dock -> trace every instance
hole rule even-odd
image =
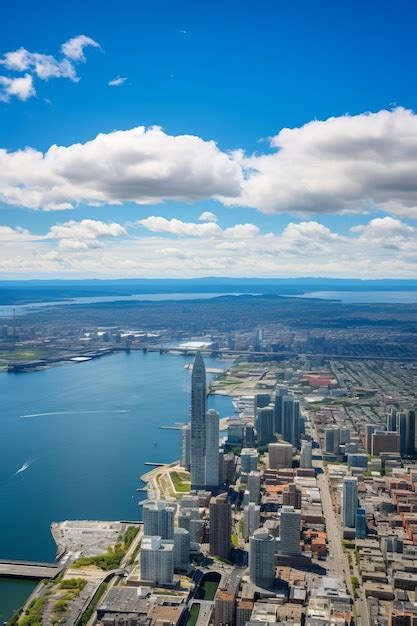
[[[2,560],[0,563],[0,577],[9,577],[33,579],[53,579],[57,577],[62,570],[62,565],[55,563],[31,562],[6,560]]]

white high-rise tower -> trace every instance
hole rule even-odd
[[[201,354],[197,352],[192,371],[191,398],[191,424],[190,447],[191,477],[192,489],[201,489],[205,487],[206,481],[206,415],[207,411],[206,390],[206,375],[205,366]]]
[[[205,484],[206,488],[217,488],[219,484],[219,413],[211,408],[206,415],[206,443],[205,466]]]

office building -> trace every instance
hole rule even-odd
[[[189,565],[190,545],[190,535],[189,531],[180,527],[174,528],[173,549],[174,569],[184,571],[188,570]]]
[[[251,582],[257,586],[267,589],[272,589],[274,585],[275,573],[275,551],[276,545],[274,537],[263,529],[257,529],[250,538],[249,557],[249,564],[250,578]]]
[[[354,468],[361,468],[366,469],[368,466],[368,455],[363,453],[356,453],[352,454],[347,454],[347,464],[349,469]]]
[[[227,498],[227,494],[223,494],[211,498],[209,506],[209,550],[211,555],[228,559],[231,549],[231,530],[232,526],[231,507]]]
[[[393,407],[392,407],[389,412],[387,416],[387,431],[392,431],[390,432],[396,431],[398,430],[397,421],[397,410]]]
[[[274,404],[274,433],[282,435],[283,433],[283,405],[284,397],[288,395],[288,388],[283,386],[279,385],[276,388]]]
[[[257,470],[258,458],[258,453],[256,449],[250,448],[243,448],[240,455],[241,467],[241,471],[249,473],[249,472]]]
[[[175,509],[162,500],[157,500],[155,501],[147,501],[143,503],[143,531],[145,536],[158,536],[165,540],[173,540]]]
[[[296,510],[293,506],[283,506],[280,513],[280,552],[287,554],[300,554],[300,540],[301,518],[300,510]]]
[[[191,424],[190,447],[190,460],[192,489],[202,489],[205,487],[206,455],[206,420],[207,406],[206,375],[205,366],[201,354],[197,352],[194,363],[192,372],[191,393]]]
[[[285,441],[289,442],[296,448],[298,447],[299,439],[299,419],[300,415],[299,408],[299,404],[298,400],[295,400],[293,394],[290,394],[283,396],[283,406],[282,435]]]
[[[302,494],[301,489],[298,488],[295,483],[290,483],[284,488],[283,495],[283,505],[287,506],[291,506],[293,508],[298,510],[301,509],[302,498]]]
[[[144,536],[142,540],[140,554],[140,576],[143,581],[148,581],[158,585],[172,585],[174,572],[174,544],[172,540],[163,540],[158,536]]]
[[[350,442],[350,428],[346,426],[344,426],[339,428],[339,445],[343,445]]]
[[[300,463],[300,467],[309,469],[312,468],[312,442],[304,440],[301,442]]]
[[[235,626],[235,612],[236,598],[235,594],[227,590],[221,589],[216,593],[214,605],[214,615],[213,622],[214,626]]]
[[[415,411],[410,410],[406,412],[397,412],[397,427],[400,437],[400,452],[401,456],[413,455],[416,451],[416,441],[415,443],[416,436]]]
[[[260,495],[261,479],[260,472],[256,471],[252,471],[248,474],[247,481],[247,485],[249,493],[249,501],[254,503],[258,503],[260,499]]]
[[[356,477],[347,476],[343,479],[342,488],[341,517],[342,525],[348,528],[355,528],[356,522],[356,512],[358,505],[358,482]]]
[[[214,410],[208,410],[206,416],[206,441],[205,464],[205,485],[207,489],[215,490],[219,484],[219,413]]]
[[[181,464],[185,469],[190,470],[190,447],[191,429],[190,424],[184,424],[181,429]]]
[[[386,452],[399,453],[400,449],[400,436],[398,432],[388,431],[382,432],[374,432],[372,435],[372,441],[371,452],[372,456],[378,456],[382,453]]]
[[[258,446],[264,446],[273,441],[274,440],[273,421],[274,411],[272,406],[268,406],[266,407],[262,407],[257,409],[256,416],[256,426],[257,438]]]
[[[356,539],[365,539],[367,535],[367,531],[366,510],[362,507],[358,507],[356,511]]]
[[[264,393],[257,393],[255,397],[255,412],[257,408],[262,408],[267,407],[270,403],[271,402],[271,398],[270,394]]]
[[[272,469],[291,468],[292,466],[293,449],[290,443],[279,442],[281,443],[275,443],[269,444],[268,448],[269,468]]]
[[[247,540],[252,534],[253,536],[254,531],[260,527],[260,506],[254,503],[250,503],[243,509],[243,531],[245,540]]]
[[[380,425],[372,424],[367,424],[365,430],[365,444],[366,450],[368,454],[371,454],[372,448],[372,437],[373,433],[378,432],[384,432],[384,428]]]
[[[325,428],[324,440],[325,446],[325,453],[330,454],[339,454],[340,438],[340,432],[339,428],[335,426]]]
[[[252,600],[242,599],[237,601],[236,608],[236,626],[246,626],[246,622],[249,622],[250,620],[254,605],[254,603]]]

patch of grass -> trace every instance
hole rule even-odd
[[[177,493],[189,493],[191,486],[190,479],[190,475],[187,473],[182,473],[174,471],[169,473],[174,487],[174,488]]]
[[[78,590],[80,591],[84,588],[87,583],[86,579],[82,578],[69,578],[71,579],[66,579],[61,582],[59,586],[62,589],[74,590]]]
[[[37,626],[42,624],[42,613],[46,603],[46,597],[39,597],[32,601],[22,617],[20,618],[18,622],[20,626]]]
[[[93,565],[105,571],[109,571],[120,567],[121,562],[131,544],[139,531],[139,528],[134,526],[129,526],[120,541],[113,546],[108,546],[106,554],[88,557],[82,557],[73,562],[72,567],[79,568]]]

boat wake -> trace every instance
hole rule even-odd
[[[128,413],[130,410],[113,410],[110,409],[106,410],[91,410],[69,411],[64,411],[48,412],[32,414],[27,414],[19,416],[22,418],[30,418],[48,416],[66,415],[79,414],[92,414],[121,413]]]
[[[31,458],[24,462],[22,466],[14,473],[14,477],[15,476],[27,470],[37,459],[38,458]]]

